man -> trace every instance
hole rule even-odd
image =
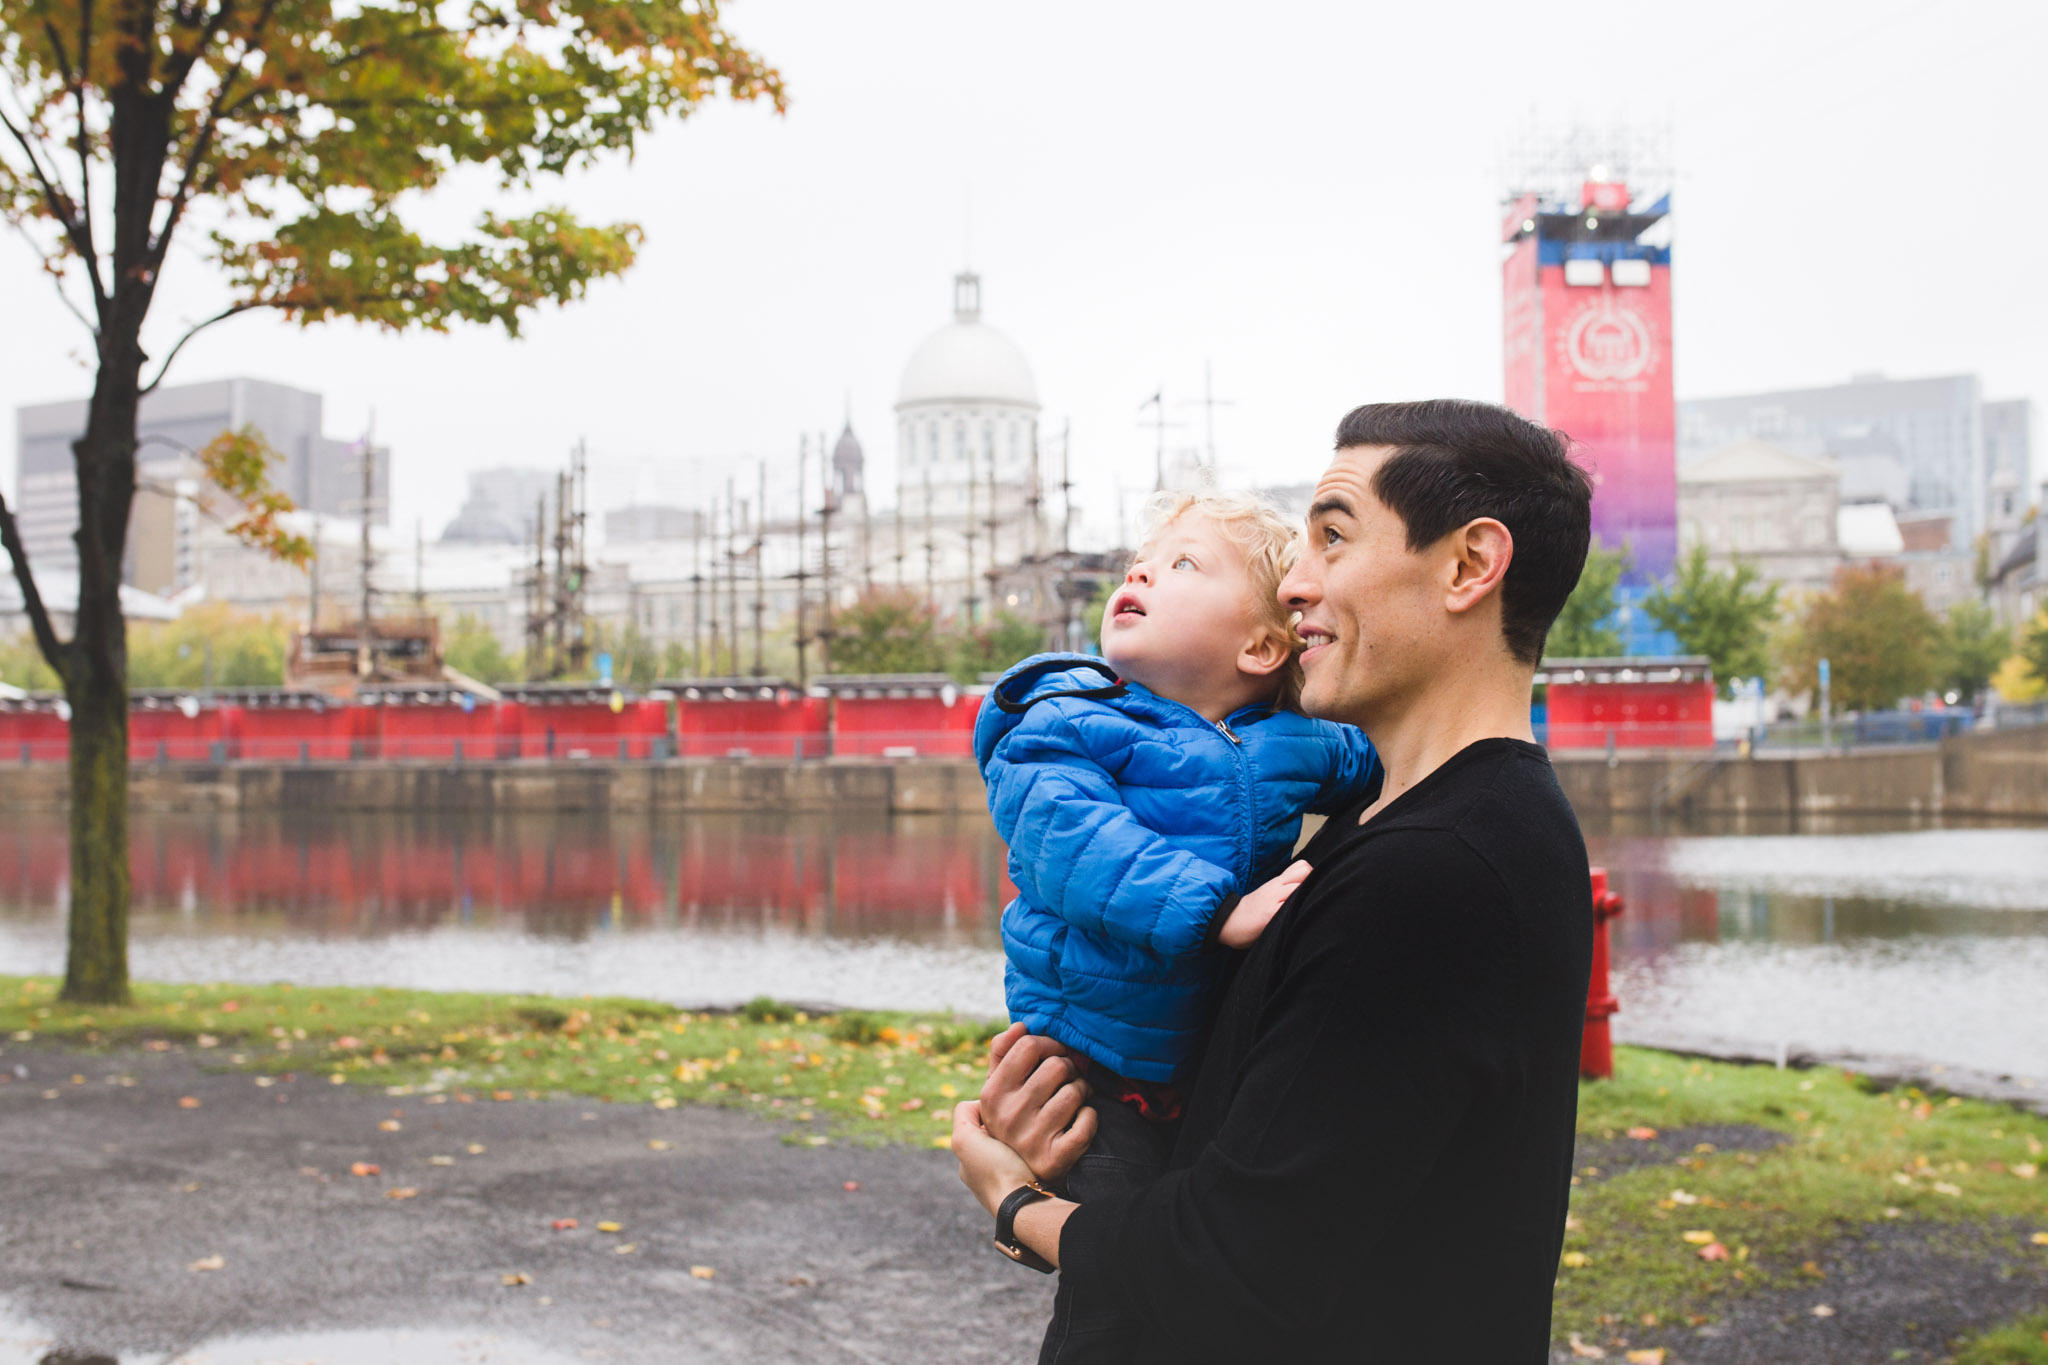
[[[1528,725],[1531,682],[1547,631],[1577,581],[1588,546],[1591,487],[1560,436],[1494,405],[1446,400],[1361,407],[1345,417],[1308,519],[1308,545],[1279,592],[1300,615],[1305,710],[1364,727],[1380,752],[1385,778],[1357,807],[1332,818],[1301,855],[1313,868],[1258,941],[1240,955],[1217,1008],[1167,1175],[1128,1194],[1078,1205],[1031,1188],[1056,1181],[1093,1134],[1078,1073],[1050,1040],[1005,1033],[980,1100],[955,1107],[953,1143],[963,1181],[993,1214],[1015,1257],[1059,1266],[1077,1314],[1066,1335],[1142,1361],[1542,1362],[1548,1358],[1549,1307],[1568,1194],[1591,921],[1587,860],[1576,822]]]

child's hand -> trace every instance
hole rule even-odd
[[[1219,941],[1227,947],[1244,948],[1256,941],[1296,887],[1312,871],[1309,863],[1297,860],[1276,877],[1245,894],[1231,912],[1219,933]]]

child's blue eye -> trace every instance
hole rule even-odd
[[[1172,567],[1177,570],[1186,567],[1194,567],[1194,561],[1188,556],[1183,555],[1177,558],[1173,563]]]

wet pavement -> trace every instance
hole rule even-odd
[[[125,1365],[348,1365],[391,1362],[726,1361],[770,1362],[1011,1361],[1031,1358],[1051,1305],[1051,1281],[1007,1263],[988,1246],[987,1219],[958,1185],[945,1151],[785,1145],[784,1128],[743,1113],[687,1106],[668,1111],[566,1100],[455,1101],[454,1097],[336,1086],[319,1076],[284,1079],[208,1072],[178,1053],[86,1054],[11,1044],[0,1064],[0,1310],[0,1363],[110,1359]]]

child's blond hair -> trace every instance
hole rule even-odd
[[[1150,543],[1182,516],[1192,513],[1206,518],[1242,552],[1254,594],[1253,610],[1289,647],[1288,659],[1277,672],[1276,709],[1298,710],[1303,676],[1299,656],[1303,644],[1294,627],[1296,614],[1278,601],[1278,588],[1299,557],[1303,543],[1301,529],[1270,502],[1255,493],[1204,488],[1196,490],[1162,490],[1152,495],[1146,506],[1143,542]]]

